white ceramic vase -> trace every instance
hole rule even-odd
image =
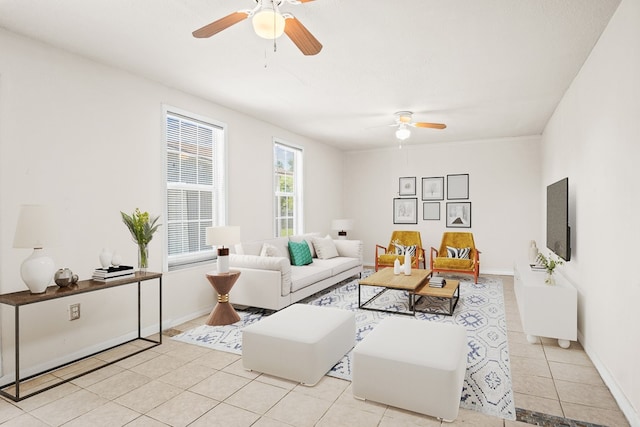
[[[100,252],[99,258],[101,265],[103,268],[107,268],[111,265],[113,254],[111,250],[106,248],[103,248],[101,254]]]
[[[404,274],[408,276],[409,275],[411,275],[411,257],[409,254],[405,254],[404,267]]]
[[[112,265],[116,267],[122,264],[122,258],[120,254],[116,252],[114,252],[112,256],[111,263]]]
[[[394,273],[395,275],[399,275],[401,271],[400,263],[397,257],[394,262]]]
[[[532,264],[537,264],[537,260],[539,252],[535,241],[531,239],[529,250],[529,263]]]

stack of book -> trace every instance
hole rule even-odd
[[[543,265],[535,264],[530,264],[531,270],[536,271],[546,271],[546,269]]]
[[[107,268],[98,268],[94,270],[93,276],[93,280],[107,282],[112,280],[116,280],[134,276],[135,272],[133,266],[127,266],[122,265],[118,266],[111,266]]]
[[[432,276],[429,281],[429,287],[440,288],[444,287],[446,284],[446,282],[444,278],[439,276]]]

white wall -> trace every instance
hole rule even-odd
[[[640,230],[638,215],[640,208],[640,181],[638,177],[638,162],[640,158],[640,38],[640,3],[636,0],[623,0],[597,44],[548,124],[543,136],[543,184],[547,185],[565,176],[570,178],[570,215],[572,223],[572,260],[560,270],[577,287],[579,295],[579,328],[583,345],[621,405],[633,425],[640,426],[640,370],[637,365],[640,342],[640,325],[637,306],[640,299],[640,279],[637,273]]]
[[[98,255],[104,246],[117,250],[126,263],[136,263],[135,247],[120,217],[119,211],[132,211],[137,207],[155,214],[163,213],[162,106],[166,104],[225,123],[228,130],[229,201],[228,222],[241,226],[245,241],[273,236],[272,138],[276,137],[303,147],[305,155],[306,230],[328,232],[331,219],[340,214],[342,199],[342,175],[339,151],[263,122],[162,85],[16,35],[0,29],[0,245],[0,293],[26,290],[19,276],[19,265],[32,251],[11,248],[20,205],[28,203],[50,204],[62,213],[63,245],[49,250],[59,267],[68,267],[86,280],[98,264]],[[135,296],[132,288],[97,294],[84,295],[23,308],[22,313],[23,337],[22,366],[27,367],[62,358],[69,354],[132,331],[135,327]],[[209,311],[214,303],[212,289],[204,275],[211,265],[164,274],[164,320],[170,325],[196,313]],[[13,310],[2,306],[2,351],[4,372],[10,372],[13,365]],[[150,245],[150,271],[161,271],[165,242],[164,234],[160,231]],[[157,321],[155,285],[151,285],[149,312],[144,318],[146,327]],[[82,303],[82,317],[79,321],[68,322],[68,304]],[[326,179],[326,171],[331,171],[331,179]]]
[[[345,155],[345,215],[355,219],[355,229],[348,234],[364,241],[365,261],[373,266],[376,244],[388,245],[391,232],[398,229],[420,230],[424,248],[439,247],[443,231],[473,231],[476,245],[481,251],[481,273],[512,273],[516,253],[520,252],[525,258],[529,241],[535,238],[541,221],[540,206],[540,175],[539,136],[482,141],[418,145],[419,140],[405,145],[400,150],[392,140],[388,149],[350,152]],[[446,228],[445,217],[446,200],[441,201],[441,221],[422,221],[421,177],[444,176],[448,174],[469,174],[469,200],[472,204],[471,229]],[[398,225],[393,223],[392,203],[399,191],[398,178],[408,176],[417,178],[418,225]],[[426,130],[416,130],[412,138],[419,139],[417,134]]]

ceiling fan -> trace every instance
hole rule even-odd
[[[253,9],[239,10],[213,22],[193,32],[193,36],[197,38],[208,38],[231,26],[252,16],[252,25],[257,35],[267,39],[275,39],[285,33],[304,55],[316,55],[322,48],[322,44],[309,32],[305,26],[292,15],[288,13],[281,13],[279,7],[285,1],[290,4],[300,4],[309,2],[314,0],[254,0],[256,5]]]
[[[427,128],[438,129],[446,129],[446,124],[423,122],[412,122],[412,112],[408,111],[400,111],[395,113],[395,123],[389,126],[397,126],[397,129],[395,133],[396,137],[400,140],[403,141],[409,138],[411,134],[409,127]]]

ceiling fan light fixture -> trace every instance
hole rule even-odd
[[[409,129],[403,124],[396,130],[395,134],[396,138],[402,141],[403,141],[409,138],[411,134],[410,129]]]
[[[285,23],[285,18],[271,7],[266,6],[253,15],[252,23],[255,33],[259,36],[266,39],[272,39],[279,38],[284,33]]]

